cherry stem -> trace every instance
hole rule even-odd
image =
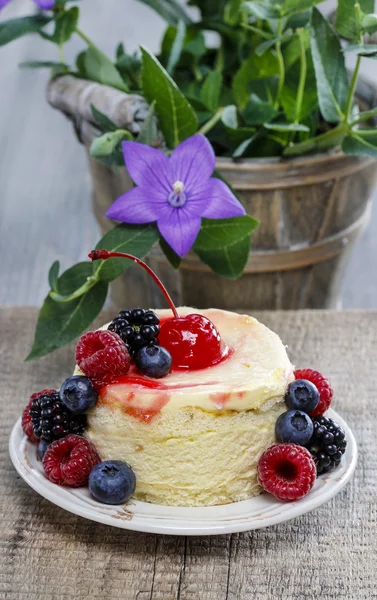
[[[92,261],[99,260],[105,260],[111,258],[125,258],[131,260],[139,265],[144,268],[157,284],[161,290],[165,297],[173,313],[175,318],[179,318],[178,312],[172,299],[165,287],[154,271],[142,260],[132,255],[127,253],[115,252],[111,252],[107,250],[104,249],[100,250],[94,250],[89,253],[89,257]]]

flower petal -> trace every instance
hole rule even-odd
[[[10,1],[11,3],[11,0],[0,0],[0,10],[6,6]]]
[[[171,208],[170,214],[162,219],[157,220],[157,225],[162,236],[176,253],[181,257],[188,253],[195,241],[201,226],[201,217],[193,217],[183,208]]]
[[[198,195],[206,197],[208,201],[208,206],[202,213],[202,217],[215,219],[228,218],[245,215],[246,211],[227,185],[219,179],[211,178],[204,186],[197,190]]]
[[[161,151],[144,144],[126,141],[122,143],[123,152],[126,166],[131,178],[135,184],[144,186],[144,188],[149,187],[153,190],[158,190],[160,193],[164,192],[166,196],[171,192],[171,184],[168,179],[169,160],[167,156]]]
[[[37,5],[41,8],[45,10],[49,10],[50,9],[54,6],[55,0],[34,0]]]
[[[135,187],[118,198],[109,208],[106,213],[106,217],[123,222],[135,224],[141,224],[156,221],[159,213],[158,208],[160,203],[158,197],[151,197],[150,191],[140,187]]]
[[[194,191],[197,186],[202,184],[210,178],[215,168],[215,153],[210,143],[204,135],[198,134],[187,139],[175,148],[170,158],[169,163],[170,180],[174,183],[176,181],[182,181],[189,192]]]

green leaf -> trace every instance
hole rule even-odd
[[[377,45],[375,44],[364,45],[352,44],[354,45],[350,45],[344,49],[344,52],[349,53],[354,53],[358,55],[370,57],[374,57],[377,53]]]
[[[274,4],[267,2],[248,1],[244,3],[242,8],[252,15],[258,19],[268,20],[271,19],[280,19],[282,15],[281,11],[281,7],[278,3]]]
[[[91,262],[85,261],[86,262],[81,262],[74,265],[65,271],[57,280],[55,287],[59,294],[63,296],[67,296],[71,294],[84,284],[85,284],[88,279],[92,277],[93,273],[93,267]],[[54,265],[52,265],[51,270]]]
[[[148,253],[159,238],[159,234],[156,226],[151,224],[143,225],[132,225],[123,223],[108,232],[97,244],[95,249],[105,249],[113,251],[129,253],[139,258],[143,258]],[[119,276],[127,269],[133,265],[133,262],[127,259],[117,258],[112,258],[105,261],[96,261],[94,264],[94,273],[100,280],[108,282],[114,280]]]
[[[250,249],[250,233],[258,226],[258,221],[249,216],[245,216],[228,219],[211,220],[203,219],[202,226],[193,248],[194,252],[214,271],[218,274],[224,277],[235,279],[241,275],[247,261]]]
[[[161,237],[159,242],[161,250],[163,251],[170,264],[171,264],[174,269],[178,269],[181,263],[181,257],[175,253],[175,252],[165,240],[165,239]]]
[[[114,132],[118,130],[118,126],[108,117],[103,113],[96,108],[92,103],[90,106],[92,114],[96,122],[100,129],[104,132]]]
[[[48,275],[48,280],[51,290],[56,291],[57,291],[58,287],[58,277],[59,273],[60,265],[59,261],[55,261],[51,266]]]
[[[145,48],[141,46],[143,65],[142,74],[143,88],[144,96],[150,104],[155,101],[156,112],[159,118],[159,126],[169,147],[174,148],[185,139],[196,133],[198,125],[197,117],[193,109],[174,81],[154,56]]]
[[[34,342],[31,351],[25,360],[32,360],[43,356],[72,341],[87,329],[100,312],[104,304],[106,298],[108,286],[106,282],[100,281],[85,294],[71,302],[63,303],[56,302],[47,296],[40,311],[36,328]],[[63,285],[62,281],[65,275],[64,273],[59,279],[60,285]],[[87,264],[91,267],[90,263]]]
[[[297,93],[299,82],[300,70],[293,66],[286,74],[284,85],[280,95],[280,101],[283,107],[288,121],[294,121],[296,118],[297,102]],[[307,66],[305,84],[305,90],[303,95],[300,114],[297,119],[302,120],[318,109],[318,100],[315,74],[313,64],[310,53],[307,53],[306,58]]]
[[[55,19],[55,29],[52,35],[45,34],[42,36],[59,45],[63,45],[68,42],[74,33],[75,33],[79,17],[79,8],[75,6],[69,9],[69,10],[57,15]]]
[[[179,21],[176,31],[176,34],[172,46],[167,66],[167,73],[172,74],[174,70],[180,59],[183,48],[184,43],[186,34],[186,27],[184,21]]]
[[[252,93],[245,107],[243,114],[244,119],[247,125],[260,125],[267,122],[271,119],[277,114],[277,110],[270,104],[261,100],[259,97]]]
[[[217,71],[211,71],[206,78],[200,92],[200,99],[204,106],[210,111],[215,112],[219,107],[220,95],[222,84],[223,78],[221,72],[216,70]]]
[[[90,46],[83,54],[82,63],[84,67],[86,77],[91,80],[119,89],[126,92],[129,91],[127,87],[116,67],[110,59],[98,49]]]
[[[358,136],[354,132],[352,136],[348,136],[343,140],[342,147],[343,152],[347,154],[358,155],[369,157],[377,158],[377,131],[373,136],[363,137]]]
[[[139,0],[139,2],[143,3],[149,6],[155,10],[165,21],[172,25],[177,25],[178,21],[182,21],[186,24],[192,23],[190,18],[180,4],[174,0]]]
[[[355,0],[338,0],[337,7],[336,19],[335,23],[337,31],[343,36],[347,38],[354,39],[359,35],[361,24],[357,22],[356,16],[355,5],[356,4]],[[367,13],[373,13],[374,9],[374,0],[358,0],[358,3],[362,12]]]
[[[232,156],[234,158],[238,158],[242,157],[254,141],[258,138],[258,134],[255,135],[245,140],[233,151]]]
[[[305,125],[301,124],[290,123],[280,122],[275,122],[273,123],[265,123],[264,126],[267,129],[280,132],[288,132],[293,131],[310,132],[309,128]]]
[[[159,141],[159,133],[157,127],[157,122],[155,114],[155,102],[153,102],[150,107],[147,115],[140,128],[140,130],[136,140],[141,143],[152,146],[157,146]]]
[[[258,221],[250,216],[246,215],[227,219],[204,219],[199,233],[194,245],[194,251],[200,250],[207,251],[218,250],[235,242],[250,234],[258,226]]]
[[[26,61],[19,64],[19,67],[23,69],[29,69],[48,68],[60,70],[60,72],[65,72],[69,71],[68,66],[63,63],[51,61]]]
[[[369,33],[373,33],[377,31],[377,14],[365,14],[362,20],[362,27],[364,31]]]
[[[90,155],[107,165],[124,166],[124,159],[121,144],[121,142],[128,140],[133,140],[133,136],[129,131],[123,130],[116,130],[118,131],[106,133],[94,139],[90,147]]]
[[[226,24],[233,26],[238,24],[240,20],[241,8],[243,4],[243,0],[229,0],[225,6],[224,13],[224,20]]]
[[[325,120],[331,123],[339,122],[342,118],[347,103],[348,89],[348,78],[344,58],[339,39],[332,29],[327,19],[315,8],[313,8],[311,23],[311,50],[316,77],[318,98],[321,112]]]
[[[313,7],[313,5],[318,4],[324,0],[284,0],[283,4],[281,9],[282,15],[287,16],[295,13],[299,13],[304,12]]]
[[[270,76],[279,74],[279,63],[277,57],[272,51],[268,51],[261,56],[253,55],[243,63],[239,70],[236,73],[233,80],[232,89],[234,97],[238,106],[242,109],[246,104],[250,95],[253,91],[253,81],[270,77]]]
[[[260,44],[256,47],[255,51],[258,56],[263,56],[264,52],[273,47],[278,42],[282,42],[287,40],[291,38],[294,34],[292,30],[291,29],[287,29],[284,33],[278,36],[265,41]]]
[[[27,34],[34,33],[38,33],[53,19],[43,14],[42,14],[40,15],[35,15],[4,21],[0,23],[0,46],[4,45]]]
[[[141,86],[140,79],[141,66],[141,62],[140,58],[136,52],[132,54],[126,54],[123,49],[123,54],[118,53],[117,58],[116,67],[122,76],[124,81],[128,82],[130,86],[132,85],[134,89],[139,90]],[[119,46],[118,49],[119,52]]]
[[[255,129],[248,127],[240,127],[238,121],[237,109],[235,105],[230,105],[225,107],[222,114],[221,119],[222,122],[225,127],[228,138],[232,144],[238,146],[245,140],[253,136],[255,132]]]

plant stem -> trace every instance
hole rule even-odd
[[[349,130],[348,124],[342,122],[336,127],[318,136],[300,143],[291,145],[285,148],[283,154],[286,156],[292,156],[315,150],[325,150],[329,148],[334,147],[340,143]]]
[[[221,107],[199,130],[198,133],[205,135],[207,133],[212,129],[221,118],[224,109],[225,108]]]
[[[297,30],[300,46],[300,74],[297,94],[296,103],[295,119],[294,123],[296,124],[299,123],[301,116],[301,111],[307,72],[307,68],[306,53],[303,35],[304,30],[301,28]]]
[[[357,118],[349,124],[352,126],[365,121],[366,121],[375,116],[377,116],[377,107],[374,107],[374,108],[368,111],[361,112]]]
[[[361,57],[362,56],[358,55],[356,64],[351,81],[350,87],[349,91],[345,110],[345,114],[344,121],[349,123],[350,115],[351,113],[354,94],[357,82],[358,76],[361,61]]]
[[[82,32],[79,28],[76,28],[76,32],[79,37],[84,41],[85,41],[87,45],[93,48],[98,49],[96,45],[92,42],[88,36]]]
[[[60,62],[65,65],[66,63],[63,49],[63,45],[59,44],[58,49],[59,50],[59,54]]]
[[[279,99],[284,85],[285,77],[285,69],[284,60],[281,51],[281,41],[277,41],[275,47],[279,64],[279,71],[280,71],[278,87],[275,101],[274,105],[275,109],[279,107]],[[280,19],[277,30],[277,37],[281,36],[283,23]]]
[[[269,38],[270,40],[273,36],[258,28],[248,24],[245,24],[241,23],[241,25],[242,27],[260,35],[262,37],[269,40]]]

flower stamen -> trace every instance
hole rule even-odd
[[[182,181],[177,180],[173,185],[173,191],[169,194],[168,201],[171,206],[175,208],[179,208],[185,205],[187,200],[186,195],[184,192],[185,185]]]

